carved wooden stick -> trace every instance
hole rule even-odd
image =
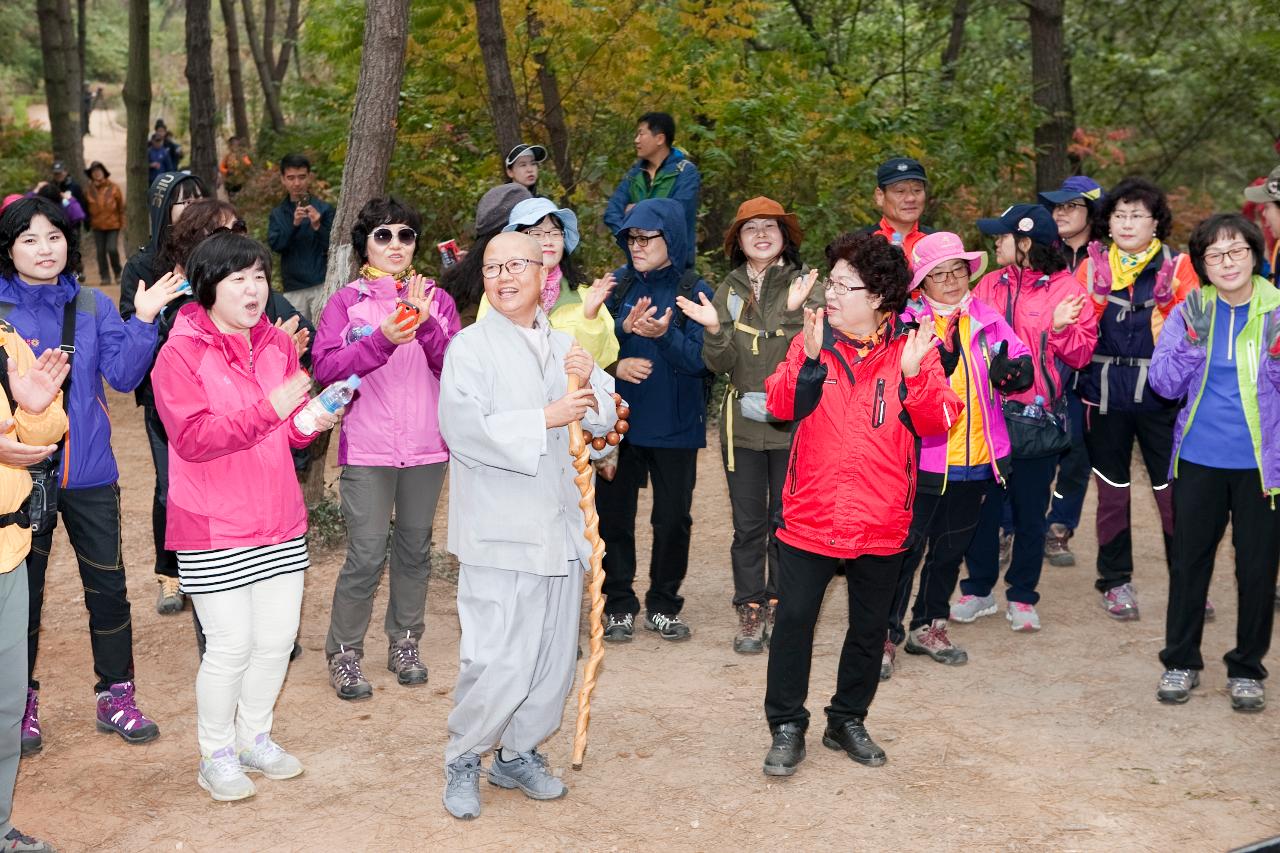
[[[605,546],[599,534],[599,520],[595,505],[595,490],[588,446],[580,423],[575,422],[570,425],[570,453],[574,456],[575,482],[581,495],[579,505],[582,510],[585,524],[584,535],[591,547],[590,565],[589,654],[584,670],[583,682],[578,695],[578,710],[573,746],[572,766],[574,770],[581,770],[587,743],[587,733],[590,717],[590,701],[604,653],[602,617],[604,604],[602,589],[605,577],[602,563]],[[581,383],[577,376],[571,375],[567,378],[569,392],[577,391]]]

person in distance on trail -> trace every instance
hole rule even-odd
[[[671,198],[681,205],[686,225],[685,244],[690,248],[684,266],[692,268],[696,259],[696,228],[701,186],[700,172],[684,151],[675,148],[676,126],[674,119],[665,112],[648,112],[638,119],[634,142],[637,160],[624,176],[608,202],[603,220],[611,233],[617,234],[627,216],[638,202],[646,199]]]

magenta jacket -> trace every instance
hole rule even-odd
[[[400,346],[393,345],[378,328],[385,317],[396,310],[398,284],[389,276],[371,282],[360,278],[339,289],[327,303],[319,321],[312,353],[315,378],[322,386],[355,374],[361,377],[361,386],[343,419],[337,460],[340,465],[395,467],[399,468],[446,462],[450,456],[438,424],[439,379],[447,345],[461,327],[454,300],[439,287],[432,291],[431,317],[419,328],[415,340]],[[373,327],[372,334],[348,343],[351,331],[367,325]]]

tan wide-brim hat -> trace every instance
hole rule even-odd
[[[766,197],[756,197],[742,203],[738,209],[733,222],[725,234],[724,250],[727,257],[731,257],[733,249],[737,242],[739,233],[743,224],[751,219],[766,218],[777,220],[785,230],[792,245],[799,247],[803,239],[803,232],[800,228],[795,214],[786,212],[782,205],[775,201]]]

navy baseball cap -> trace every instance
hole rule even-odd
[[[1018,237],[1028,237],[1034,242],[1051,247],[1060,240],[1057,226],[1048,210],[1041,204],[1017,204],[1008,208],[997,218],[986,218],[977,220],[977,226],[982,233],[992,236],[1012,234]]]
[[[916,180],[927,183],[926,172],[920,162],[912,158],[902,157],[896,157],[888,160],[877,168],[877,186],[882,188],[904,180]]]
[[[1078,199],[1083,199],[1092,209],[1102,202],[1105,196],[1101,186],[1089,176],[1073,176],[1066,179],[1058,190],[1039,193],[1038,197],[1042,204],[1051,207],[1069,202]]]

